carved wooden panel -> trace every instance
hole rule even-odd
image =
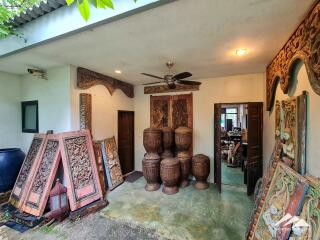
[[[162,127],[170,127],[175,129],[181,126],[185,126],[193,129],[193,112],[192,93],[188,94],[177,95],[155,96],[150,96],[150,123],[151,127],[161,128]]]
[[[171,88],[166,84],[164,85],[150,86],[144,87],[144,94],[151,94],[164,93],[173,92],[190,91],[198,91],[199,89],[199,85],[192,85],[176,84],[176,88],[173,89]]]
[[[86,129],[90,130],[91,134],[92,132],[92,98],[91,94],[83,93],[81,93],[80,96],[80,128],[81,130]]]
[[[280,80],[281,89],[287,94],[289,88],[292,76],[292,70],[297,61],[301,60],[305,63],[310,83],[315,92],[320,95],[320,3],[319,1],[289,39],[267,68],[266,90],[267,102],[267,111],[272,109],[277,82]]]
[[[99,180],[99,177],[95,160],[91,137],[89,130],[78,131],[60,134],[62,147],[61,148],[63,166],[67,184],[69,201],[71,212],[103,197]]]
[[[27,195],[23,205],[21,209],[25,212],[31,214],[35,216],[41,216],[43,213],[48,200],[49,194],[53,184],[61,157],[59,141],[59,135],[55,135],[49,134],[46,139],[43,150],[40,155],[39,160],[37,163],[37,166],[35,170],[35,174],[31,182],[30,188]]]
[[[28,152],[25,158],[21,168],[14,187],[12,193],[10,197],[10,203],[16,207],[19,208],[21,207],[23,203],[27,193],[30,187],[30,183],[35,173],[36,164],[39,157],[43,148],[44,142],[45,144],[46,135],[42,134],[35,134]]]
[[[102,152],[106,174],[109,189],[112,190],[116,187],[123,183],[124,180],[122,174],[120,162],[115,137],[111,137],[113,138],[108,138],[104,141],[103,141],[101,145],[102,147]]]
[[[277,100],[276,102],[275,109],[275,139],[280,139],[281,131],[281,105],[280,101]]]
[[[122,90],[128,97],[133,98],[134,96],[134,87],[133,85],[116,79],[96,72],[83,68],[78,67],[77,72],[77,86],[81,89],[87,89],[96,85],[102,85],[106,87],[111,95],[112,95],[115,90],[118,89]]]
[[[99,179],[102,190],[103,195],[104,197],[106,193],[106,189],[105,174],[103,163],[102,151],[102,147],[101,145],[102,141],[94,141],[93,144],[94,151],[95,155],[96,163],[98,169]]]

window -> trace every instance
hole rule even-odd
[[[22,109],[22,132],[29,133],[37,133],[39,132],[38,121],[38,101],[26,101],[21,103]]]
[[[237,127],[238,121],[238,112],[237,114],[238,109],[236,108],[226,108],[226,119],[231,119],[232,121],[232,123],[233,127]]]

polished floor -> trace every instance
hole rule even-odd
[[[161,189],[154,192],[148,192],[144,191],[145,179],[141,178],[133,183],[125,182],[106,196],[111,204],[99,212],[77,220],[74,223],[67,220],[61,223],[55,223],[51,226],[43,227],[20,234],[4,226],[0,227],[0,239],[20,239],[27,240],[31,239],[52,240],[56,239],[85,240],[97,239],[124,240],[224,240],[243,240],[248,222],[249,213],[252,206],[252,202],[251,198],[247,197],[246,193],[242,188],[229,186],[223,186],[222,194],[218,193],[214,185],[210,185],[209,189],[201,191],[195,189],[192,185],[184,189],[180,189],[179,193],[169,196],[162,193]]]
[[[235,168],[229,167],[228,167],[226,162],[224,161],[222,161],[221,173],[222,179],[222,183],[224,184],[238,186],[243,187],[247,186],[244,183],[244,173],[242,172],[240,167]]]

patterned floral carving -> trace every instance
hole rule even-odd
[[[188,120],[189,116],[188,111],[187,99],[179,99],[175,101],[173,101],[172,106],[172,119],[173,129],[175,129],[181,126],[187,127],[188,125]]]
[[[273,105],[274,96],[278,80],[280,80],[281,89],[287,94],[289,88],[292,76],[292,69],[297,61],[301,60],[305,63],[310,83],[315,92],[320,95],[320,22],[320,1],[316,5],[306,18],[299,26],[267,68],[267,87],[266,91],[267,99],[267,109],[270,111]]]
[[[56,158],[56,154],[58,153],[59,145],[59,141],[55,140],[48,140],[43,156],[42,156],[40,165],[32,186],[32,192],[40,194],[43,194],[43,192],[47,183],[49,175],[51,171],[53,164],[53,163]]]
[[[92,131],[92,99],[91,94],[81,93],[80,96],[80,129],[86,129],[90,130],[91,133]]]
[[[115,90],[118,89],[122,90],[128,97],[133,98],[134,96],[134,89],[133,85],[116,79],[96,72],[83,68],[78,68],[77,73],[77,86],[81,89],[87,89],[96,85],[102,85],[106,87],[111,95],[112,95]]]
[[[16,187],[23,188],[24,184],[25,184],[29,174],[32,166],[39,151],[43,140],[42,138],[34,138],[31,144],[31,146],[25,159],[18,177],[16,183]]]
[[[154,100],[152,103],[152,109],[151,118],[152,124],[150,125],[157,127],[157,128],[162,127],[167,127],[169,123],[169,115],[168,117],[169,109],[169,101],[166,97],[165,99]]]
[[[73,184],[76,190],[89,185],[94,181],[93,176],[93,171],[89,155],[87,144],[86,136],[78,136],[80,137],[69,138],[65,140],[65,149],[70,166],[71,175]]]

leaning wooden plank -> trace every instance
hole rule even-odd
[[[31,186],[28,192],[25,200],[21,208],[25,212],[33,215],[38,217],[42,215],[48,200],[49,194],[53,184],[57,171],[61,157],[59,142],[59,135],[49,134],[51,135],[47,135],[44,146],[39,158],[40,159],[37,163],[36,168],[36,173],[33,178],[31,182]]]
[[[63,167],[66,179],[66,183],[68,190],[67,192],[71,211],[74,211],[103,197],[96,164],[90,132],[86,130],[72,132],[60,134],[61,150]]]
[[[11,195],[10,198],[9,202],[16,207],[19,208],[21,207],[23,203],[27,193],[30,187],[30,184],[34,174],[35,174],[35,168],[41,152],[43,148],[46,136],[45,134],[35,134],[28,152],[24,160],[23,164],[21,168],[14,187]]]

